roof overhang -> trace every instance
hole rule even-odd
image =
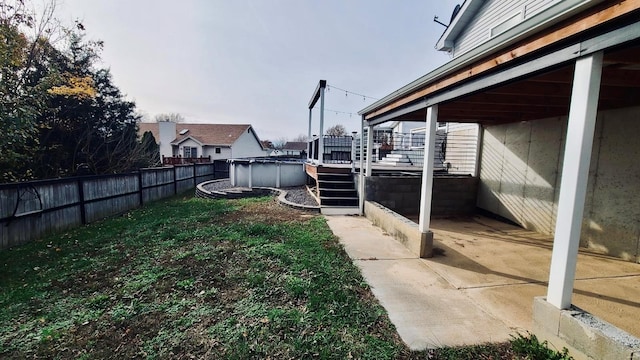
[[[471,20],[475,15],[485,0],[465,0],[458,13],[451,21],[449,25],[436,44],[436,49],[440,51],[451,51],[453,48],[455,40],[463,29],[468,25]]]
[[[606,50],[603,78],[603,97],[617,93],[622,82],[634,95],[640,85],[639,72],[628,66],[640,63],[639,51],[635,42],[640,36],[640,25],[637,21],[640,0],[608,1],[561,23],[554,27],[518,43],[508,49],[484,57],[474,62],[470,61],[444,71],[427,74],[431,79],[421,78],[360,112],[369,125],[376,125],[389,121],[425,120],[421,114],[426,107],[440,103],[439,114],[440,121],[477,122],[483,123],[530,120],[535,117],[539,118],[543,115],[566,114],[567,101],[563,111],[536,111],[537,115],[530,114],[524,107],[533,108],[528,104],[522,104],[523,98],[513,99],[519,96],[519,90],[532,92],[529,100],[533,101],[545,94],[551,96],[562,93],[567,96],[572,80],[572,60],[600,50]],[[611,107],[623,106],[629,102],[629,96],[622,96],[623,101],[613,101],[603,105]],[[495,97],[499,94],[507,99],[510,95],[514,101],[506,103]],[[615,79],[618,85],[606,85]],[[523,86],[512,84],[520,80]],[[628,48],[620,50],[624,43]]]

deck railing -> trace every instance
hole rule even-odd
[[[194,157],[196,158],[188,157],[183,157],[179,156],[175,157],[170,157],[162,156],[162,161],[163,165],[177,165],[192,164],[196,164],[211,163],[212,161],[211,156],[203,157]]]
[[[352,161],[353,136],[335,136],[325,135],[323,138],[323,144],[324,150],[321,156],[319,146],[320,138],[317,137],[308,142],[309,146],[309,159],[319,161],[321,157],[323,163],[332,164],[350,164]]]
[[[434,166],[438,171],[453,174],[475,174],[476,170],[478,143],[478,130],[447,131],[441,129],[436,132]],[[424,130],[419,130],[408,133],[397,133],[387,130],[383,131],[373,130],[373,147],[371,151],[373,163],[388,164],[391,157],[400,157],[404,159],[396,165],[407,167],[422,167],[424,162],[424,147],[425,137]],[[356,137],[348,136],[324,136],[324,150],[322,156],[322,162],[328,164],[347,164],[360,161],[360,147],[363,143],[365,147],[364,151],[366,155],[367,132],[365,132],[363,141],[359,133]],[[315,137],[309,144],[309,159],[316,162],[320,160],[319,147],[319,138]]]

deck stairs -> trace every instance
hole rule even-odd
[[[383,159],[377,163],[381,165],[394,166],[409,166],[413,164],[407,154],[399,153],[395,153],[393,152],[386,155]]]
[[[328,215],[335,214],[359,214],[359,198],[350,169],[346,169],[342,171],[323,172],[319,171],[317,175],[317,193],[321,208],[321,212]]]

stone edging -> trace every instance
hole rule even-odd
[[[284,205],[292,208],[314,212],[320,212],[320,206],[312,206],[294,203],[289,201],[286,199],[287,191],[280,189],[268,187],[253,187],[239,197],[251,197],[267,195],[273,195],[278,197],[278,201]],[[196,196],[213,199],[216,198],[224,198],[228,195],[223,191],[210,191],[205,189],[204,186],[208,184],[227,180],[214,180],[201,183],[196,186]]]

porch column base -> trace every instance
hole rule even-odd
[[[433,232],[428,230],[424,232],[421,232],[420,237],[420,245],[419,258],[429,258],[433,257],[433,242],[434,236]]]
[[[604,359],[602,360],[634,359],[640,356],[640,340],[618,328],[574,306],[566,310],[561,310],[550,303],[543,297],[535,297],[533,305],[533,331],[540,340],[546,340],[558,349],[567,348],[571,356],[578,360]]]

